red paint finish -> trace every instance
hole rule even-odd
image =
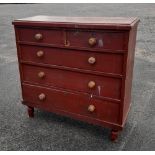
[[[115,142],[116,141],[118,137],[118,132],[119,134],[118,130],[112,130],[111,133],[110,137],[112,142],[113,140]]]
[[[132,81],[133,73],[134,59],[135,51],[136,37],[137,27],[133,27],[133,28],[130,32],[129,37],[128,54],[126,60],[126,69],[125,67],[126,75],[127,75],[126,78],[124,86],[125,86],[125,92],[124,90],[125,95],[124,97],[124,101],[125,105],[124,103],[123,108],[122,122],[125,123],[131,104],[131,97]]]
[[[28,107],[28,114],[30,118],[33,118],[34,116],[34,108],[29,106]]]
[[[84,74],[76,72],[69,71],[57,69],[49,68],[45,68],[27,65],[22,65],[23,75],[23,81],[25,82],[34,83],[42,85],[54,86],[54,87],[77,91],[82,92],[86,92],[90,94],[95,95],[101,96],[109,98],[120,99],[121,81],[121,79],[119,78],[112,78],[108,77],[96,76],[89,74]],[[94,88],[90,88],[89,89],[88,84],[90,81],[94,81],[95,82],[95,86]],[[45,77],[41,78],[38,77],[38,73],[40,72],[44,72],[45,73]]]
[[[31,118],[34,114],[34,108],[39,108],[62,115],[67,116],[90,123],[111,128],[111,140],[114,141],[118,138],[118,132],[123,129],[131,103],[131,91],[134,60],[134,54],[135,48],[137,27],[139,20],[135,18],[109,17],[105,18],[101,17],[59,17],[37,16],[13,21],[15,26],[17,50],[19,63],[23,101],[22,103],[28,106],[28,113]],[[90,58],[95,62],[91,64],[88,60]]]
[[[102,53],[86,51],[73,50],[54,48],[49,48],[43,47],[31,46],[21,45],[20,48],[21,61],[27,62],[31,62],[43,64],[47,64],[59,66],[64,66],[73,68],[77,68],[85,70],[96,71],[107,73],[110,73],[122,75],[123,67],[123,54],[117,53]],[[93,57],[97,60],[96,61],[94,64],[90,64],[88,61],[89,57]],[[44,53],[42,57],[38,57],[37,54],[38,51],[43,51],[43,53]]]
[[[123,39],[126,34],[122,32],[116,32],[98,31],[92,31],[90,32],[78,30],[73,30],[75,31],[67,31],[66,37],[68,42],[70,43],[70,46],[79,47],[85,47],[99,49],[107,49],[114,50],[112,49],[119,50],[124,50],[128,47],[124,47]],[[88,43],[89,38],[93,38],[92,37],[97,39],[95,40],[97,40],[95,45],[92,47],[90,47],[90,45]],[[111,46],[112,45],[114,46]]]
[[[95,98],[90,98],[90,96],[88,95],[81,95],[77,93],[70,93],[65,91],[61,91],[56,89],[51,89],[43,87],[39,87],[30,85],[27,85],[23,84],[23,90],[24,100],[27,102],[31,102],[34,107],[38,106],[40,108],[47,109],[47,108],[52,111],[53,108],[55,108],[73,113],[87,116],[115,123],[117,123],[118,120],[119,106],[118,104],[109,102],[107,101],[103,101],[99,99]],[[89,105],[93,105],[95,106],[95,110],[94,112],[90,112],[88,111],[88,107]],[[47,96],[46,97],[44,100],[40,101],[38,97],[41,93],[43,93]]]
[[[57,29],[43,30],[38,28],[28,29],[23,28],[19,28],[17,29],[19,40],[20,41],[32,42],[36,43],[38,42],[43,45],[45,44],[60,45],[74,47],[80,47],[91,48],[98,50],[106,49],[113,50],[113,49],[118,50],[126,50],[128,46],[124,46],[124,38],[126,34],[125,32],[119,32],[108,31],[110,32],[102,31],[82,31],[78,29],[71,31],[70,30],[68,31],[63,32],[61,29]],[[93,37],[96,38],[96,44],[92,47],[89,44],[89,39]],[[42,35],[42,39],[39,40],[39,41],[35,39],[35,34],[40,34]],[[113,46],[110,45],[113,44]]]
[[[84,29],[89,30],[87,29],[95,30],[93,29],[110,30],[130,30],[132,26],[133,26],[140,21],[136,18],[134,17],[70,17],[46,16],[32,16],[34,17],[23,18],[25,19],[20,19],[13,21],[13,24],[17,26],[15,27],[30,27],[30,28],[34,27],[38,27],[40,26],[44,28],[69,28]]]
[[[63,44],[62,35],[63,37],[63,31],[59,30],[50,30],[34,29],[21,28],[17,29],[17,30],[19,41],[34,42],[54,44]],[[35,34],[42,34],[42,36],[43,36],[41,40],[39,40],[39,41],[35,39]]]

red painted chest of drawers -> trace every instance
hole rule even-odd
[[[34,107],[42,109],[59,114],[67,116],[90,123],[111,128],[111,139],[115,140],[119,131],[123,128],[126,120],[130,105],[132,78],[137,27],[139,21],[137,18],[105,17],[60,17],[38,16],[21,19],[13,21],[15,28],[16,39],[20,73],[23,102],[22,103],[28,106],[28,113],[30,117],[33,117]]]

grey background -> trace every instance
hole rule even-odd
[[[155,150],[155,102],[154,104],[155,96],[155,4],[23,4],[10,4],[8,5],[0,5],[0,150]],[[83,122],[73,120],[69,118],[58,116],[57,115],[39,110],[35,110],[35,119],[29,119],[26,112],[26,107],[20,103],[21,96],[18,70],[16,52],[14,33],[13,27],[10,23],[15,19],[35,15],[43,15],[66,16],[136,16],[140,18],[141,22],[139,25],[138,32],[136,50],[134,71],[132,95],[132,105],[127,122],[124,129],[120,134],[117,143],[112,143],[109,139],[110,130],[108,129],[90,125]]]

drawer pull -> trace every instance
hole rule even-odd
[[[38,51],[37,53],[37,57],[43,57],[44,53],[43,51]]]
[[[42,34],[38,33],[39,34],[35,34],[34,38],[38,41],[42,39],[43,38]]]
[[[38,96],[39,100],[43,101],[44,99],[45,101],[46,95],[43,93],[42,93]]]
[[[91,37],[93,38],[89,38],[88,42],[90,46],[94,46],[95,45],[97,41],[96,42],[96,38],[95,38]]]
[[[91,81],[88,83],[88,87],[92,89],[93,88],[94,88],[96,84],[95,83],[94,81]]]
[[[39,78],[44,78],[45,77],[45,73],[43,72],[39,72],[38,75]]]
[[[95,106],[93,105],[89,105],[88,108],[89,113],[90,112],[94,112],[95,110]]]
[[[97,60],[93,57],[90,57],[88,60],[88,61],[90,64],[94,64],[96,61]]]

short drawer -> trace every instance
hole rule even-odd
[[[17,35],[17,40],[20,41],[29,42],[40,43],[51,44],[58,45],[62,45],[63,43],[63,31],[61,30],[52,29],[50,30],[42,29],[38,29],[34,28],[36,29],[22,28],[18,28],[17,31],[18,37]]]
[[[41,85],[53,86],[55,87],[82,92],[87,93],[89,93],[91,98],[94,95],[111,98],[118,99],[120,99],[121,82],[121,78],[115,78],[99,76],[90,74],[86,74],[78,72],[68,71],[70,70],[64,70],[52,68],[47,68],[34,66],[28,65],[22,65],[23,80],[26,82],[35,83]]]
[[[90,31],[84,31],[80,30],[76,29],[78,30],[67,31],[67,42],[68,46],[88,48],[88,49],[103,50],[126,50],[127,48],[127,44],[125,44],[126,40],[125,39],[127,35],[127,33],[118,31],[112,31],[114,32],[106,31],[101,31],[103,30],[97,31],[98,30]]]
[[[94,98],[90,99],[88,95],[82,95],[78,93],[72,93],[65,91],[61,91],[56,89],[52,89],[30,85],[27,85],[23,84],[23,100],[31,103],[33,107],[38,107],[46,110],[51,111],[55,108],[72,113],[74,113],[78,115],[82,115],[99,119],[105,121],[116,123],[118,122],[119,109],[119,105],[115,103],[110,102],[101,100],[97,98]]]
[[[88,70],[103,72],[113,74],[117,74],[122,75],[123,65],[123,54],[107,53],[89,52],[76,50],[72,50],[53,48],[47,48],[43,47],[31,46],[22,45],[21,47],[20,45],[20,51],[21,59],[22,61],[40,63],[52,65],[63,66],[68,67],[81,69]]]

